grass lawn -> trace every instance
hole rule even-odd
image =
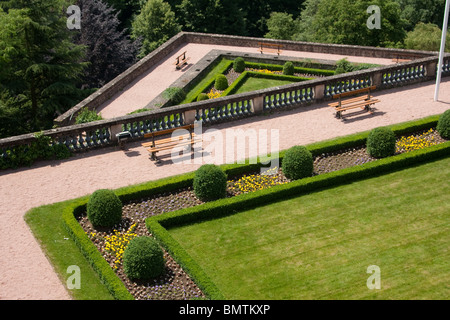
[[[237,94],[259,90],[285,85],[293,83],[292,81],[286,80],[279,80],[269,79],[250,77],[246,79],[246,80],[239,88],[235,93],[236,94]]]
[[[448,299],[450,295],[450,183],[450,158],[441,160],[382,176],[309,194],[215,220],[171,229],[170,233],[198,263],[228,299]],[[367,273],[367,267],[377,265],[381,271],[381,289],[369,290],[366,284],[371,274]]]
[[[67,273],[67,268],[72,265],[77,265],[80,269],[81,289],[76,289],[68,290],[74,299],[81,300],[112,300],[114,299],[101,281],[96,273],[82,254],[65,229],[61,220],[61,213],[68,202],[62,202],[33,209],[26,214],[25,219],[36,238],[40,243],[43,250],[48,256],[56,272],[64,285],[66,284],[67,280],[73,273]]]

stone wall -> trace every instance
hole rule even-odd
[[[84,107],[94,110],[102,104],[110,99],[128,85],[137,79],[138,77],[163,60],[174,50],[188,43],[211,44],[258,48],[260,42],[276,44],[281,44],[284,50],[302,51],[322,53],[372,57],[394,59],[398,58],[403,59],[418,59],[437,55],[437,53],[422,51],[356,46],[346,45],[326,44],[278,40],[226,35],[196,33],[190,32],[180,32],[164,44],[84,100],[54,120],[54,124],[59,127],[73,124],[78,113]],[[155,100],[148,104],[146,108],[151,108],[156,104],[160,105],[165,105],[166,101],[160,96]],[[205,70],[207,66],[202,65],[200,69]],[[201,63],[206,63],[206,59]],[[176,86],[177,82],[172,85]]]

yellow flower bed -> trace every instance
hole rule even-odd
[[[275,71],[267,70],[269,69],[250,69],[251,71],[263,73],[270,74],[275,74]]]
[[[252,192],[272,187],[273,186],[286,183],[287,182],[282,182],[278,181],[278,177],[274,174],[279,168],[274,168],[269,170],[263,175],[258,174],[246,175],[243,176],[238,180],[233,183],[233,180],[228,182],[233,184],[233,188],[236,190],[245,193]]]
[[[210,100],[211,99],[215,99],[221,97],[221,93],[213,88],[212,88],[208,94],[207,92],[207,94]]]
[[[114,229],[114,234],[109,236],[105,237],[106,242],[105,243],[105,250],[112,254],[115,257],[113,269],[117,269],[119,264],[122,262],[123,254],[125,249],[131,240],[137,236],[137,234],[133,232],[136,227],[136,223],[131,225],[129,229],[125,232],[121,232]]]
[[[438,144],[434,136],[430,136],[435,132],[431,128],[430,130],[420,135],[416,136],[413,135],[409,136],[404,136],[398,141],[396,146],[397,152],[408,152],[421,149]]]

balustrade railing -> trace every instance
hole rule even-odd
[[[282,86],[203,101],[120,117],[114,119],[63,127],[45,131],[42,133],[52,139],[52,143],[63,144],[74,152],[113,145],[117,142],[117,134],[124,131],[128,131],[132,139],[142,138],[146,133],[165,129],[178,127],[198,121],[208,124],[216,123],[254,115],[267,110],[273,110],[288,107],[295,107],[331,99],[333,94],[355,90],[376,84],[377,90],[388,89],[400,85],[405,85],[433,79],[436,74],[437,57],[431,57],[395,65],[370,69]],[[30,144],[36,139],[33,133],[20,136],[0,139],[0,156],[4,158],[14,156],[14,149],[18,146]],[[444,58],[443,69],[443,75],[450,75],[450,56]]]

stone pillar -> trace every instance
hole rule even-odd
[[[196,111],[195,109],[193,110],[189,110],[184,112],[183,116],[184,118],[184,123],[185,125],[194,124],[195,120],[196,121],[195,117],[196,115]]]
[[[373,86],[377,86],[377,87],[382,85],[382,72],[376,72],[372,74],[371,79],[371,85]]]
[[[437,66],[438,62],[432,61],[434,62],[429,62],[426,66],[426,73],[425,75],[426,77],[435,78],[437,74]]]
[[[260,96],[253,98],[251,101],[251,109],[252,113],[256,114],[261,113],[263,112],[264,104],[264,100],[265,96]]]
[[[321,84],[314,87],[314,100],[319,101],[323,99],[325,94],[324,92],[325,90],[325,85],[323,84]]]
[[[117,139],[116,134],[122,132],[122,125],[120,124],[118,125],[112,125],[110,128],[111,139],[112,141],[116,141]]]

